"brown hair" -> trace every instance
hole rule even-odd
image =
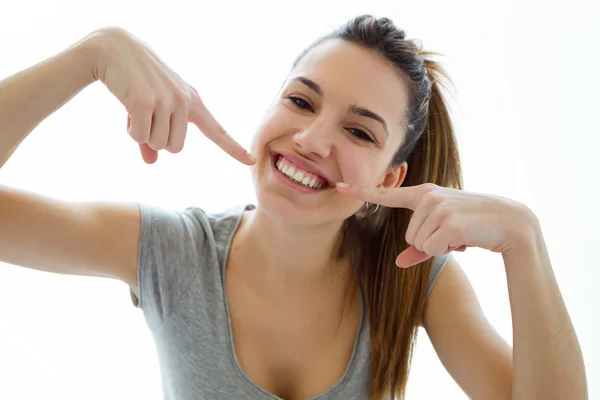
[[[364,295],[370,327],[371,373],[369,389],[370,399],[379,400],[388,395],[397,398],[403,398],[409,371],[411,358],[424,308],[432,259],[408,269],[396,268],[395,259],[408,245],[405,241],[405,235],[412,213],[410,209],[380,207],[374,215],[362,209],[344,222],[339,255],[349,254]],[[390,169],[406,161],[409,167],[403,186],[431,183],[441,186],[462,189],[462,176],[454,130],[446,101],[443,96],[441,78],[452,81],[440,65],[427,57],[436,54],[422,50],[420,42],[405,38],[405,31],[398,29],[390,19],[361,15],[347,22],[338,29],[318,40],[300,54],[294,66],[314,47],[330,39],[341,39],[375,52],[396,68],[410,90],[409,105],[404,116],[405,139],[391,161]]]

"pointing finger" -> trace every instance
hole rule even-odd
[[[423,193],[423,189],[418,186],[391,188],[367,188],[355,187],[341,182],[336,185],[339,192],[354,198],[375,204],[379,204],[386,207],[405,208],[415,210],[419,200]]]
[[[252,165],[256,162],[255,158],[251,155],[232,137],[224,129],[204,105],[198,96],[193,95],[189,118],[190,122],[194,123],[203,133],[209,139],[231,156],[246,165]]]

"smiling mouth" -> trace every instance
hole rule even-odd
[[[281,154],[271,153],[271,162],[278,173],[282,175],[292,182],[300,186],[316,191],[320,191],[330,189],[333,187],[328,180],[320,176],[318,177],[326,183],[319,183],[318,186],[310,186],[310,181],[306,182],[307,183],[302,183],[305,179],[300,180],[296,180],[277,167],[278,160],[282,157]]]

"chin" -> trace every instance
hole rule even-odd
[[[302,201],[302,199],[286,196],[279,192],[262,188],[264,190],[256,190],[257,205],[265,215],[278,222],[299,226],[312,226],[332,224],[340,224],[349,217],[356,211],[356,206],[348,204],[332,199],[325,199],[317,204],[309,204],[313,202]]]
[[[318,210],[324,207],[316,208],[307,204],[299,204],[298,202],[279,193],[268,191],[264,191],[256,193],[257,203],[263,213],[273,219],[281,222],[285,222],[296,225],[318,224],[324,215]]]

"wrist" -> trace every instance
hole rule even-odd
[[[510,257],[514,254],[540,250],[544,247],[542,231],[540,223],[536,215],[528,208],[523,206],[520,211],[519,224],[514,224],[509,234],[509,242],[506,250],[501,253],[503,257]]]
[[[88,35],[68,49],[69,56],[72,60],[72,65],[76,66],[76,73],[84,79],[90,84],[98,80],[98,67],[102,52],[102,43],[99,37],[99,31],[95,31]]]
[[[525,260],[530,262],[539,258],[547,252],[540,223],[536,215],[530,209],[525,209],[521,224],[515,226],[511,234],[511,240],[506,250],[502,254],[506,267],[509,268],[514,265],[522,265]]]

